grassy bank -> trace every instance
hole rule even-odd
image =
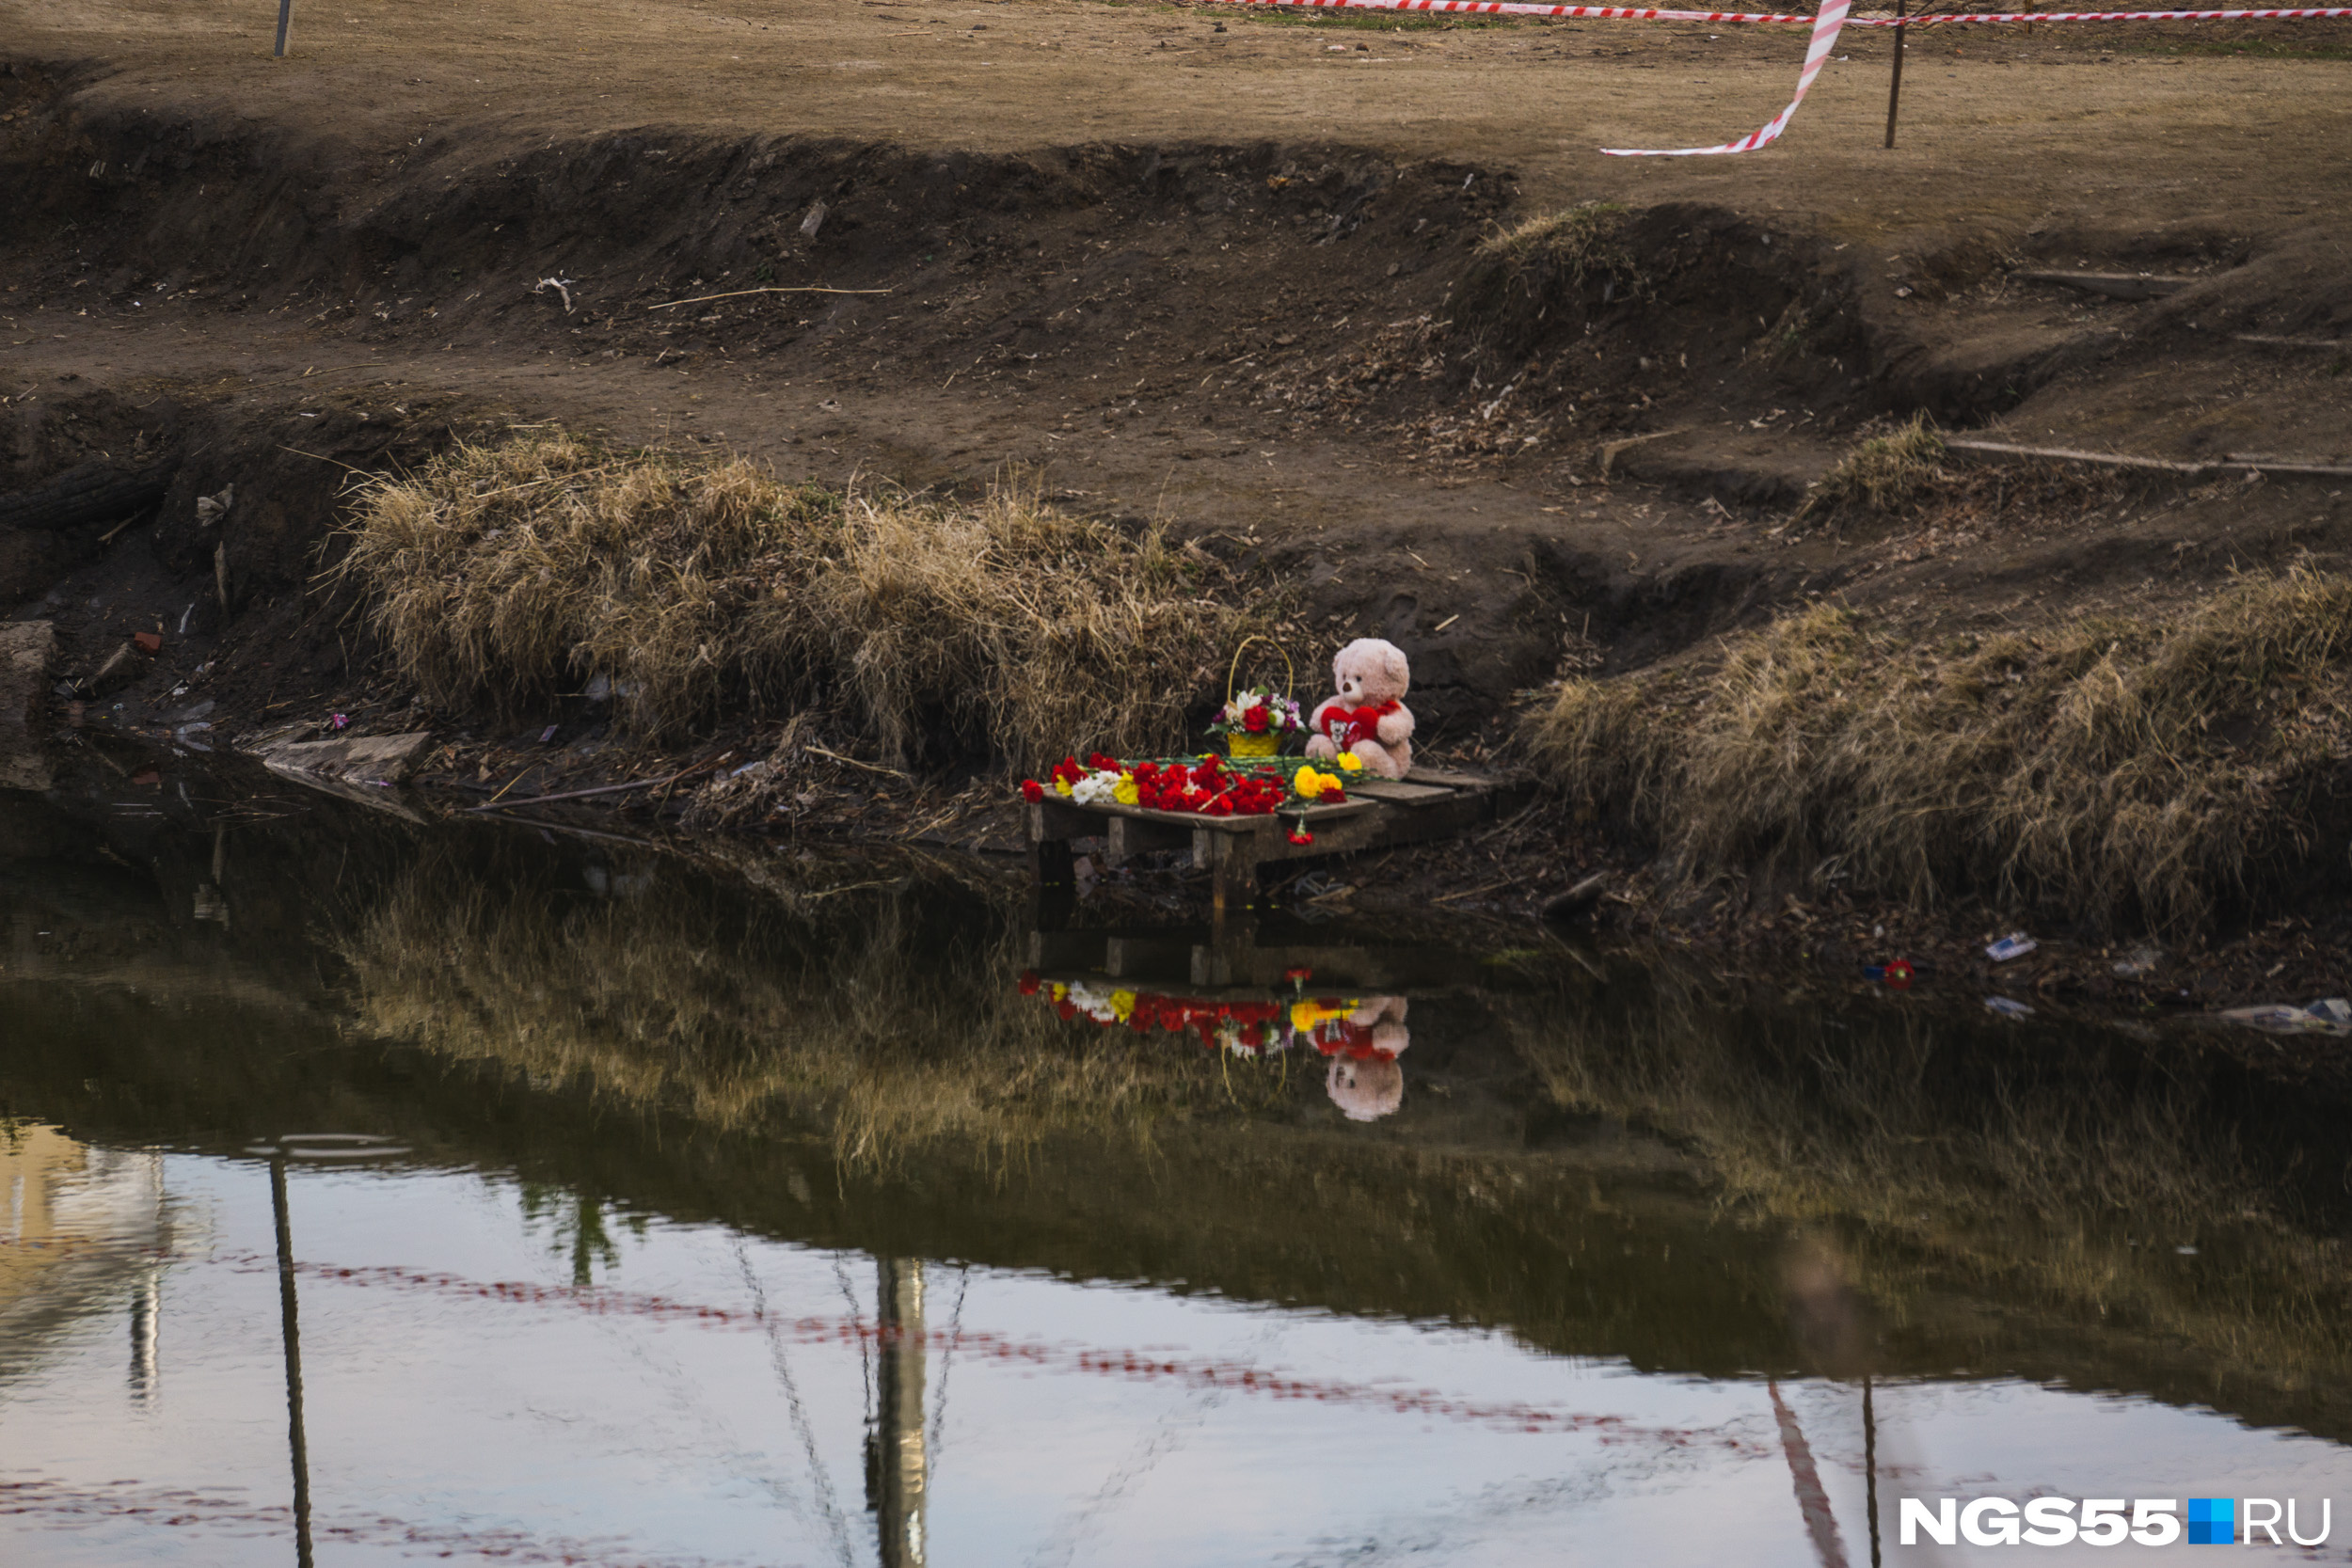
[[[868,734],[894,763],[991,753],[1037,770],[1073,749],[1152,754],[1183,749],[1189,712],[1220,693],[1229,652],[1263,623],[1273,595],[1198,547],[1057,513],[1030,493],[1006,487],[975,503],[930,500],[878,489],[837,493],[784,483],[756,464],[647,451],[612,451],[556,433],[493,446],[461,446],[416,473],[370,481],[361,491],[340,571],[365,592],[374,626],[405,676],[437,705],[518,710],[606,679],[630,729],[648,740],[669,739],[724,714],[824,708]]]
[[[1826,883],[1924,904],[1963,894],[2119,925],[2190,933],[2285,892],[2343,883],[2352,801],[2352,578],[2298,571],[2241,579],[2193,612],[2174,618],[2091,616],[2040,633],[1968,634],[1923,643],[1835,606],[1813,608],[1726,642],[1716,661],[1560,684],[1530,716],[1530,750],[1583,805],[1656,841],[1686,882],[1743,876]]]

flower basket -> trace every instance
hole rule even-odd
[[[1279,755],[1286,738],[1305,731],[1305,720],[1287,685],[1279,695],[1267,683],[1235,692],[1233,684],[1241,656],[1252,642],[1268,640],[1252,636],[1235,650],[1232,666],[1229,671],[1228,698],[1208,728],[1210,734],[1223,738],[1229,754],[1235,758],[1265,759]],[[1288,655],[1282,655],[1287,671],[1289,665]]]

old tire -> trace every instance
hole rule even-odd
[[[121,520],[160,502],[169,487],[174,467],[166,463],[133,468],[103,461],[78,465],[39,485],[0,496],[0,528],[56,532],[87,525]]]

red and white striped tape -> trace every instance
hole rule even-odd
[[[1369,9],[1400,12],[1523,16],[1561,20],[1608,20],[1679,22],[1724,24],[1814,25],[1816,15],[1800,13],[1743,13],[1665,8],[1531,4],[1521,0],[1222,0],[1226,3],[1290,8]],[[2352,7],[2317,8],[2057,12],[1928,13],[1901,16],[1849,17],[1846,25],[1879,28],[1916,27],[1960,24],[1993,24],[2043,23],[2352,19]]]
[[[1704,156],[1740,153],[1770,144],[1783,133],[1830,56],[1847,15],[1851,0],[1821,0],[1794,96],[1782,111],[1763,127],[1736,141],[1709,147],[1662,150],[1601,149],[1605,156]]]
[[[1887,27],[1986,24],[2171,21],[2298,20],[2352,18],[2352,8],[2035,13],[2026,12],[1939,14],[1848,19],[1851,0],[1823,0],[1818,15],[1714,12],[1680,9],[1533,4],[1522,0],[1227,0],[1231,3],[1302,8],[1332,8],[1578,19],[1687,22],[1725,24],[1810,24],[1812,31],[1796,91],[1788,104],[1770,122],[1743,138],[1715,146],[1670,150],[1602,149],[1609,156],[1708,156],[1744,152],[1770,144],[1784,132],[1829,56],[1843,26]]]

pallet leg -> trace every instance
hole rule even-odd
[[[1075,883],[1074,860],[1071,841],[1064,839],[1032,840],[1029,850],[1034,882],[1041,888],[1070,888]]]
[[[1058,933],[1068,930],[1075,901],[1074,889],[1068,885],[1052,885],[1041,884],[1032,890],[1028,904],[1029,929],[1033,933]]]

